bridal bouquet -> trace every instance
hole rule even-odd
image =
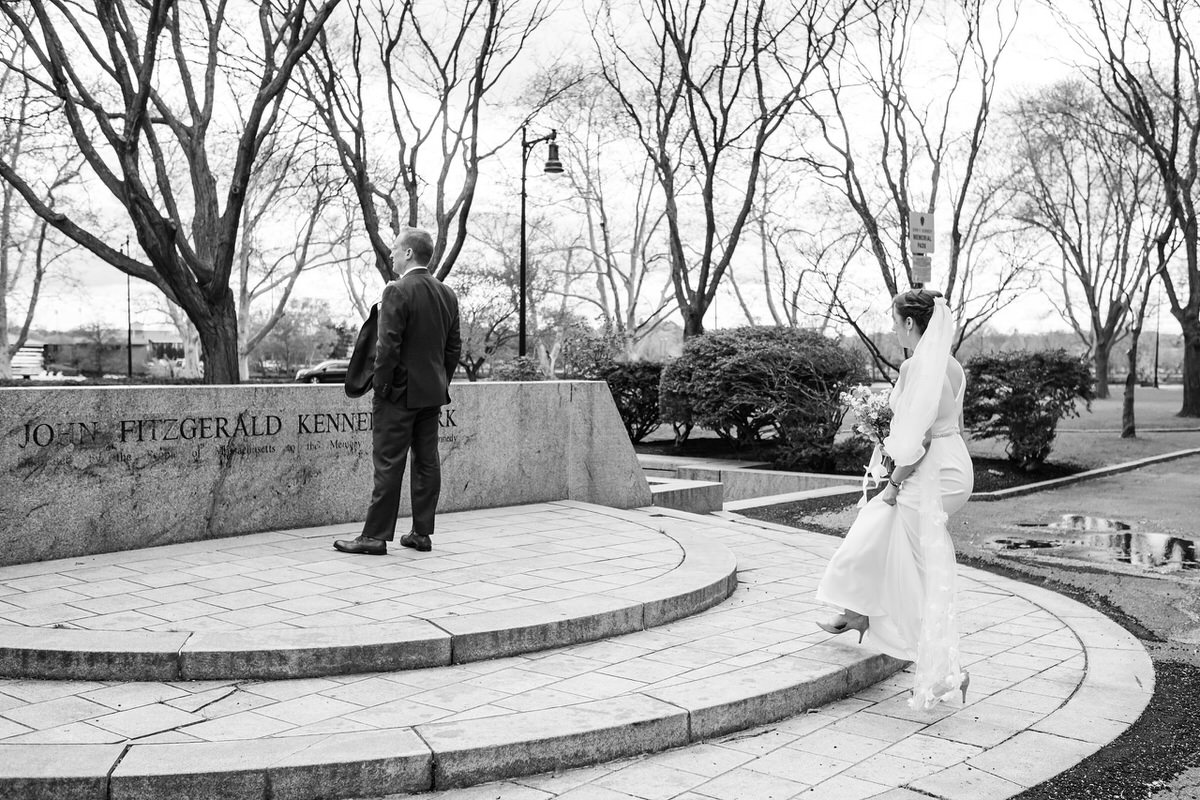
[[[847,392],[842,392],[839,398],[842,407],[847,411],[854,414],[855,421],[852,427],[854,434],[880,446],[888,435],[893,412],[889,405],[887,393],[874,393],[867,386],[859,385]]]

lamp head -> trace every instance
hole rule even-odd
[[[552,141],[548,145],[548,157],[544,167],[544,172],[550,174],[560,174],[564,172],[564,168],[560,159],[558,146],[556,142]]]

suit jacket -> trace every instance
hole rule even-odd
[[[379,303],[371,307],[368,317],[361,327],[350,359],[344,384],[346,396],[353,398],[360,397],[372,388],[374,373],[374,362],[377,349]]]
[[[377,341],[374,368],[374,389],[391,401],[403,401],[409,409],[444,405],[450,401],[448,387],[461,351],[458,302],[455,292],[424,269],[415,269],[385,286],[379,308]]]

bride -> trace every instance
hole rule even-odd
[[[921,288],[896,295],[892,304],[893,327],[901,345],[913,354],[902,365],[889,402],[894,413],[889,434],[871,460],[876,464],[885,456],[895,465],[883,490],[864,505],[825,572],[817,591],[817,599],[845,611],[830,623],[817,623],[826,631],[837,634],[853,630],[887,655],[915,662],[914,687],[910,707],[926,711],[959,691],[965,703],[969,676],[960,666],[954,599],[956,566],[953,545],[946,527],[946,518],[964,506],[973,488],[973,466],[961,433],[965,372],[950,353],[955,328],[942,294]]]

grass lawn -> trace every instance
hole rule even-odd
[[[1138,428],[1190,428],[1200,430],[1200,418],[1185,418],[1177,416],[1182,403],[1182,387],[1177,385],[1157,389],[1145,387],[1137,387],[1135,395],[1135,420]],[[1091,411],[1082,411],[1080,418],[1070,418],[1060,422],[1060,430],[1077,430],[1120,429],[1123,401],[1124,385],[1112,384],[1110,388],[1110,398],[1093,401]]]
[[[1080,409],[1080,417],[1062,419],[1049,461],[1053,463],[1074,464],[1086,468],[1095,468],[1186,449],[1200,448],[1200,418],[1183,418],[1176,416],[1182,403],[1182,387],[1152,388],[1138,388],[1135,397],[1135,418],[1138,434],[1134,439],[1122,439],[1120,435],[1123,386],[1112,385],[1110,398],[1093,401],[1091,410]],[[974,457],[1005,458],[1004,443],[992,440],[980,441],[971,440],[968,447]]]

